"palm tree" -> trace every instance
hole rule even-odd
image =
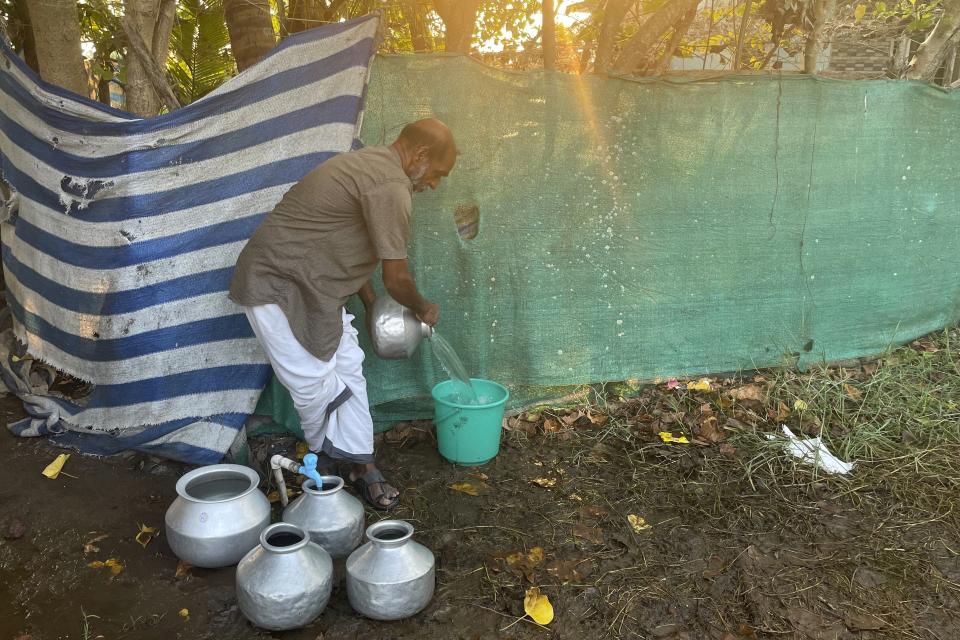
[[[265,55],[275,44],[275,38],[269,0],[224,0],[224,11],[230,39],[231,48],[239,71],[246,69]]]
[[[178,11],[170,42],[170,55],[167,61],[167,68],[173,87],[181,104],[187,104],[202,97],[219,86],[235,73],[235,65],[230,49],[230,37],[226,24],[222,0],[181,0],[178,5]]]

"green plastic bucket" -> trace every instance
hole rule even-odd
[[[435,405],[435,423],[439,452],[445,459],[456,464],[471,466],[482,465],[494,458],[499,451],[503,416],[509,393],[505,387],[489,380],[471,379],[478,397],[486,402],[476,405],[464,405],[448,399],[454,392],[454,383],[448,380],[437,385],[431,390]]]

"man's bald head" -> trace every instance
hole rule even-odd
[[[458,152],[450,129],[442,122],[434,118],[427,118],[406,125],[392,146],[399,153],[404,171],[412,180],[415,192],[427,189],[436,189],[442,179],[452,171]]]
[[[426,147],[432,159],[441,160],[458,154],[451,130],[441,121],[435,118],[425,118],[406,125],[402,130],[397,140],[398,144],[404,145],[407,149],[414,150],[420,147]]]

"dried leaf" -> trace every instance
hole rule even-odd
[[[629,523],[635,533],[642,533],[651,529],[652,527],[644,518],[630,513],[627,517]]]
[[[457,483],[450,485],[450,489],[473,496],[478,496],[479,494],[477,489],[473,484],[466,482]]]
[[[715,417],[711,416],[705,420],[701,424],[698,434],[698,438],[711,443],[718,443],[724,441],[727,437],[725,432],[719,426]]]
[[[305,442],[299,441],[296,446],[296,458],[302,460],[305,454],[310,452],[309,447]]]
[[[187,577],[192,566],[192,565],[184,561],[180,561],[177,566],[175,574],[175,578],[179,579]]]
[[[150,527],[143,524],[139,524],[139,531],[135,537],[135,541],[144,548],[146,548],[150,542],[157,534],[157,529],[153,527]]]
[[[590,420],[593,425],[598,426],[602,426],[607,423],[609,419],[609,415],[600,414],[596,414],[588,412],[587,416]]]
[[[853,399],[860,399],[863,395],[860,389],[849,384],[843,384],[842,386],[844,391],[846,395]]]
[[[728,443],[721,443],[719,450],[720,454],[726,457],[731,458],[735,456],[737,452],[737,448]]]
[[[595,544],[599,545],[604,543],[604,537],[603,532],[601,529],[584,525],[577,525],[573,527],[572,532],[574,536],[587,540]]]
[[[580,560],[564,560],[556,559],[547,564],[545,568],[548,574],[564,582],[581,581],[590,573],[592,568],[589,561],[584,559]]]
[[[762,387],[756,384],[750,384],[732,389],[728,393],[728,397],[741,401],[748,400],[760,402],[765,402],[766,398],[766,395]]]
[[[664,443],[670,443],[689,444],[689,440],[684,436],[673,436],[673,434],[665,431],[658,434]]]
[[[526,592],[524,600],[524,611],[537,623],[543,625],[549,624],[554,619],[554,613],[552,605],[546,595],[542,595],[538,587],[531,587]]]
[[[100,551],[99,547],[94,544],[107,538],[109,534],[101,534],[91,539],[84,544],[83,551],[85,555],[92,553],[96,553]]]
[[[71,454],[59,454],[51,463],[46,466],[41,474],[50,479],[56,479],[61,472],[65,464],[69,458]]]
[[[555,486],[558,481],[554,478],[539,477],[541,478],[534,478],[531,482],[541,487],[546,488],[550,488]]]
[[[582,502],[582,498],[579,494],[573,493],[566,497],[568,497],[568,499],[579,502]]]
[[[563,429],[561,422],[553,418],[549,418],[544,421],[543,427],[545,432],[550,433],[555,433],[560,431]]]
[[[568,426],[572,426],[583,414],[579,411],[574,411],[562,417],[562,422]]]
[[[609,514],[609,511],[603,507],[595,505],[585,505],[581,507],[579,511],[581,515],[586,518],[599,519]]]
[[[470,476],[478,479],[482,481],[486,481],[490,478],[484,473],[480,472],[474,472],[469,474]]]
[[[789,418],[791,412],[790,409],[784,402],[780,401],[778,404],[778,407],[776,411],[769,411],[768,414],[770,417],[778,421],[783,421]]]
[[[711,391],[712,388],[710,379],[704,378],[700,380],[695,382],[691,381],[687,383],[687,389],[693,391]]]

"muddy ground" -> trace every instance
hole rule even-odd
[[[0,431],[0,638],[21,640],[154,638],[326,640],[354,638],[659,638],[679,640],[924,638],[938,640],[960,639],[960,521],[953,508],[958,488],[956,477],[926,469],[920,443],[909,443],[913,453],[860,464],[850,479],[823,476],[791,461],[756,435],[783,420],[802,432],[812,428],[780,401],[768,415],[748,401],[757,389],[749,385],[738,403],[721,394],[677,389],[654,388],[604,414],[573,409],[541,412],[526,421],[512,421],[498,459],[479,469],[457,468],[441,460],[428,430],[408,425],[379,445],[381,466],[405,491],[397,516],[415,524],[417,539],[434,550],[438,559],[438,588],[431,606],[411,620],[386,625],[353,614],[341,584],[323,615],[309,629],[270,634],[251,627],[237,610],[232,569],[180,571],[162,533],[143,548],[133,539],[141,524],[161,528],[181,466],[138,455],[101,459],[72,455],[60,477],[49,481],[40,471],[61,451],[43,440],[19,439]],[[523,595],[534,584],[550,598],[557,616],[547,628],[523,619]],[[5,424],[21,415],[17,402],[7,397],[0,408]],[[261,456],[296,443],[276,440],[253,447]],[[686,444],[663,442],[663,429],[700,440]],[[113,558],[123,567],[118,574],[89,563]]]

